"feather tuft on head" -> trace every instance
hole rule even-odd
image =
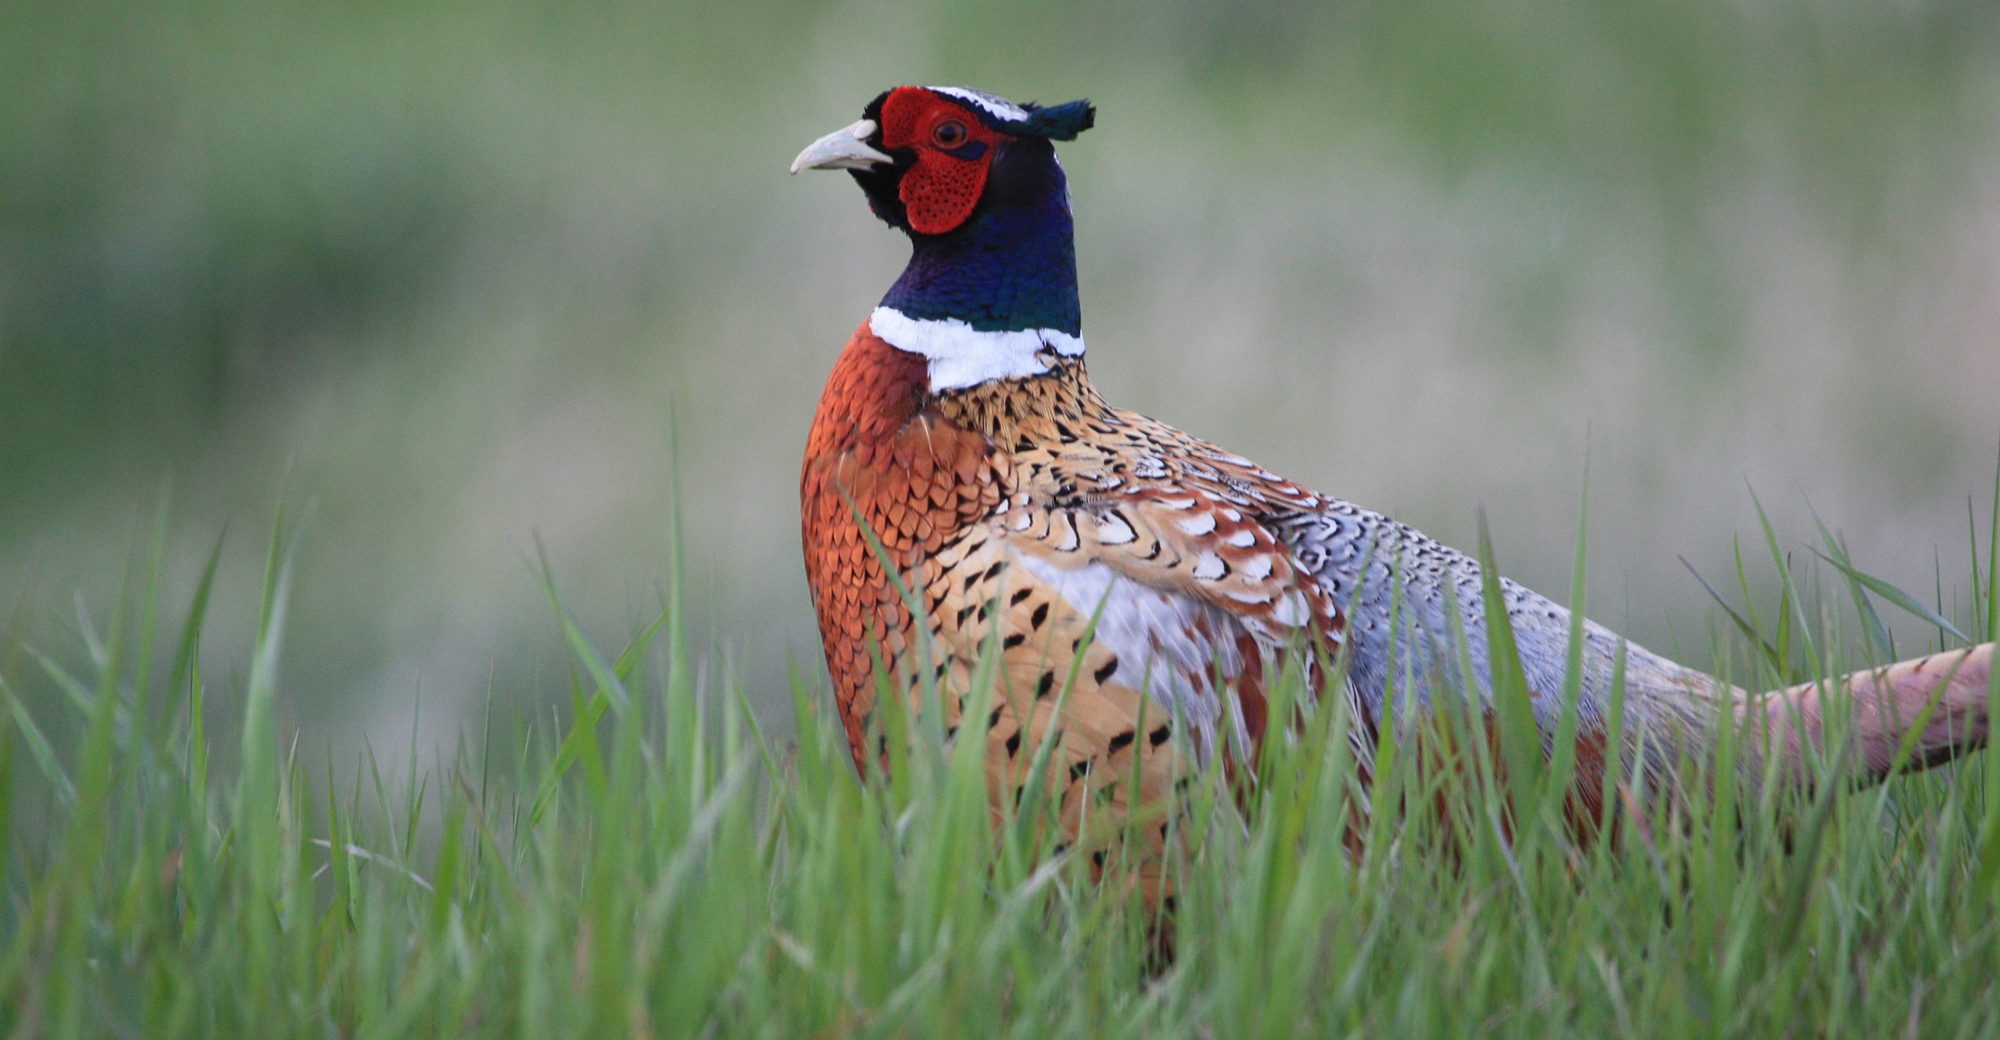
[[[1095,108],[1089,101],[1081,99],[1046,108],[1031,104],[1027,105],[1028,117],[1016,133],[1062,141],[1074,140],[1080,133],[1094,126]]]

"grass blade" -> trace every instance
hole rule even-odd
[[[4,697],[16,727],[27,744],[32,757],[45,778],[55,787],[60,798],[66,803],[73,803],[77,795],[76,787],[62,767],[60,760],[52,746],[4,678],[0,676],[0,697]]]
[[[1844,550],[1838,558],[1814,550],[1814,554],[1837,569],[1850,580],[1881,596],[1890,603],[1962,641],[1971,641],[1964,633],[1926,604],[1888,582],[1859,570],[1846,561]],[[1885,660],[1893,660],[1893,647],[1886,645],[1886,633],[1877,647],[1885,652]],[[1880,625],[1879,618],[1875,618],[1870,630]]]

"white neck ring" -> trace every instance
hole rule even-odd
[[[979,331],[960,319],[913,319],[890,307],[879,306],[870,317],[870,328],[874,335],[898,349],[923,355],[928,359],[929,389],[934,392],[966,388],[995,380],[1025,378],[1046,373],[1057,358],[1082,356],[1085,348],[1083,338],[1047,328],[1006,331]]]

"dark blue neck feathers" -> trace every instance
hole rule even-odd
[[[1011,142],[996,154],[982,199],[966,222],[949,233],[934,236],[911,233],[913,253],[908,265],[881,302],[913,319],[959,319],[982,331],[1050,329],[1076,337],[1081,334],[1072,220],[1064,175],[1047,141],[1030,139]]]

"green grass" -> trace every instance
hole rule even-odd
[[[1995,916],[1996,781],[1989,755],[1878,788],[1739,789],[1729,768],[1688,763],[1690,789],[1714,792],[1622,824],[1623,840],[1579,848],[1558,820],[1568,756],[1497,771],[1524,751],[1471,738],[1436,742],[1469,755],[1432,770],[1385,735],[1372,789],[1357,787],[1342,704],[1303,707],[1291,739],[1270,741],[1255,792],[1233,793],[1216,771],[1197,776],[1171,814],[1172,955],[1132,883],[1133,848],[1118,823],[1100,818],[1073,849],[1051,849],[1045,796],[992,824],[976,742],[948,745],[929,713],[883,720],[901,740],[893,774],[860,777],[813,681],[793,681],[797,743],[774,747],[737,688],[699,681],[671,587],[659,617],[614,657],[599,653],[567,614],[544,562],[541,576],[572,653],[562,730],[465,742],[446,766],[387,783],[372,756],[345,785],[274,720],[297,525],[281,519],[271,539],[259,624],[240,684],[204,673],[199,651],[215,563],[188,604],[160,603],[162,529],[135,556],[125,594],[81,663],[57,660],[13,634],[0,663],[0,872],[0,1037],[1400,1036],[1986,1036],[2000,1028],[2000,917]],[[1847,641],[1837,604],[1782,564],[1777,621],[1745,607],[1715,657],[1782,680],[1875,652],[1865,582],[1827,537],[1862,637]],[[1989,562],[1958,625],[1990,633],[1994,590]],[[19,691],[29,680],[61,690],[62,706],[34,715]],[[240,732],[205,731],[218,698],[236,699]],[[1512,710],[1504,640],[1495,640],[1502,713]],[[1470,721],[1446,710],[1435,725],[1447,737]],[[1125,848],[1098,877],[1090,859]]]

